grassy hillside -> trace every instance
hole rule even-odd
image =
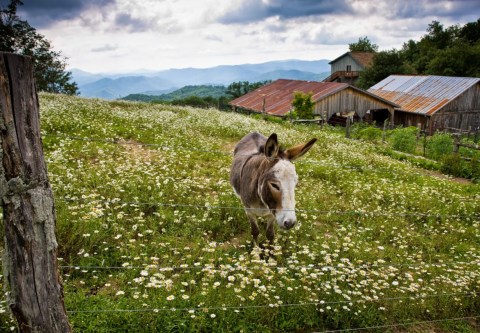
[[[204,97],[211,97],[218,98],[225,95],[226,90],[226,86],[199,85],[197,86],[186,86],[169,93],[164,94],[160,95],[132,94],[122,98],[123,100],[138,101],[150,102],[155,101],[172,101],[178,99],[183,99],[191,96]]]
[[[49,174],[55,196],[60,263],[70,321],[77,332],[283,332],[302,332],[377,327],[368,331],[389,332],[449,331],[478,332],[480,308],[480,186],[433,177],[420,169],[375,153],[375,147],[367,143],[346,139],[333,129],[309,126],[271,123],[234,113],[120,101],[111,102],[45,94],[40,94],[42,134]],[[318,141],[305,158],[295,163],[300,181],[296,193],[298,226],[287,232],[277,231],[276,257],[266,262],[250,246],[251,237],[246,217],[228,182],[232,150],[238,140],[253,130],[267,135],[275,131],[286,147],[316,137]],[[13,324],[6,312],[6,301],[0,300],[0,330],[9,331]]]

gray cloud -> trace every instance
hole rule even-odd
[[[89,9],[101,9],[115,3],[116,0],[25,0],[24,5],[17,8],[17,12],[22,19],[26,19],[33,27],[40,28],[46,28],[58,21],[69,20],[76,18]]]
[[[261,21],[270,17],[278,17],[281,19],[291,19],[315,16],[321,16],[333,14],[338,15],[381,15],[391,19],[412,18],[422,18],[432,16],[436,16],[440,18],[449,18],[453,20],[457,20],[465,17],[478,15],[480,11],[480,2],[475,0],[377,0],[378,2],[369,2],[367,11],[365,8],[356,13],[352,0],[341,0],[337,1],[325,0],[272,0],[268,1],[252,0],[244,0],[238,8],[233,8],[227,13],[219,17],[218,21],[223,24],[246,23]]]
[[[127,13],[120,13],[115,16],[115,22],[114,22],[116,27],[126,29],[132,32],[136,32],[149,31],[152,26],[153,22],[141,18],[135,17]]]
[[[382,14],[391,19],[412,18],[422,18],[432,16],[436,16],[440,18],[450,18],[453,20],[457,20],[463,17],[479,15],[480,9],[480,3],[476,0],[418,0],[416,1],[408,0],[385,2],[388,6],[388,12]],[[376,6],[371,9],[375,10]]]
[[[100,47],[94,48],[91,49],[92,52],[105,52],[114,51],[118,49],[118,46],[116,45],[106,44]]]
[[[267,18],[277,16],[283,19],[289,19],[310,16],[316,16],[337,13],[353,13],[352,8],[347,0],[340,0],[336,1],[326,0],[319,0],[315,1],[309,0],[272,0],[267,3],[256,0],[247,0],[242,2],[240,8],[234,8],[229,12],[219,18],[219,22],[224,24],[235,23],[249,23],[263,20]]]

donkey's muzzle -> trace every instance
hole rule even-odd
[[[283,225],[286,230],[290,229],[296,224],[296,220],[290,219],[289,220],[285,220]]]

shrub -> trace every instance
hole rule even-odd
[[[371,126],[368,127],[359,130],[357,133],[358,138],[363,140],[376,142],[382,139],[382,130],[379,128]]]
[[[441,133],[437,133],[430,138],[427,143],[427,157],[435,160],[440,161],[442,157],[451,153],[453,149],[453,138],[448,134]]]
[[[400,128],[393,130],[390,138],[392,147],[393,149],[412,154],[416,151],[416,137],[418,132],[418,128],[414,127],[408,127],[406,128]]]
[[[467,177],[468,173],[468,168],[465,163],[462,159],[459,154],[451,153],[451,154],[444,156],[442,163],[441,171],[444,173],[457,177]]]
[[[314,119],[314,111],[315,103],[311,99],[313,93],[308,93],[308,94],[301,92],[295,92],[294,97],[294,101],[293,99],[292,105],[295,111],[297,117],[301,119]]]

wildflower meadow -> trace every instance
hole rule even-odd
[[[40,97],[41,129],[49,177],[55,197],[59,265],[69,319],[75,332],[343,332],[359,331],[380,332],[480,332],[480,184],[461,182],[379,153],[374,143],[348,139],[335,128],[267,121],[240,114],[215,110],[122,101],[107,101],[41,93]],[[281,144],[288,146],[317,137],[318,141],[305,157],[295,163],[299,179],[296,195],[298,224],[290,231],[277,230],[273,257],[265,260],[251,242],[250,227],[241,204],[229,185],[229,172],[235,143],[252,130],[264,134],[277,133]],[[9,313],[6,294],[0,297],[0,331],[16,331],[15,323]]]

